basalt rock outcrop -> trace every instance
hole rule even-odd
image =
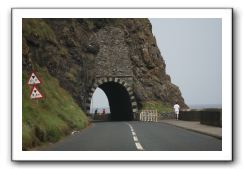
[[[85,109],[86,99],[89,93],[90,89],[97,77],[106,75],[110,76],[117,75],[122,77],[127,76],[132,77],[133,90],[139,110],[143,103],[149,101],[156,101],[171,105],[177,100],[183,109],[187,107],[178,87],[171,83],[170,76],[166,74],[165,67],[165,62],[157,46],[156,40],[152,33],[152,27],[148,19],[61,19],[23,19],[22,55],[23,53],[23,70],[30,72],[34,69],[36,65],[47,68],[49,73],[58,79],[61,86],[69,92],[84,111]]]

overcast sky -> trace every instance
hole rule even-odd
[[[166,73],[170,75],[172,82],[180,88],[186,103],[190,105],[199,104],[222,104],[222,45],[221,47],[222,39],[222,24],[221,19],[150,19],[152,25],[153,33],[156,38],[158,46],[166,63]]]
[[[222,51],[221,44],[222,40],[221,31],[222,24],[220,19],[160,19],[151,19],[153,33],[157,40],[157,44],[166,63],[166,73],[170,75],[172,83],[173,83],[179,87],[185,100],[186,104],[190,105],[203,104],[203,105],[216,104],[221,105],[222,101]],[[94,95],[93,102],[93,106],[102,107],[108,107],[107,99],[102,90],[97,89]]]

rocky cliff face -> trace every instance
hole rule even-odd
[[[124,75],[133,76],[133,89],[139,108],[144,102],[151,101],[158,101],[166,104],[171,105],[177,100],[182,107],[187,107],[178,87],[171,83],[170,78],[165,71],[165,63],[157,46],[156,40],[152,34],[151,25],[148,19],[23,19],[23,69],[29,72],[34,69],[36,64],[42,67],[46,67],[51,75],[59,79],[60,85],[65,89],[70,92],[73,97],[81,107],[85,110],[85,100],[88,94],[90,88],[94,82],[97,76],[110,75]]]

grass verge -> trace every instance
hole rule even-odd
[[[22,98],[22,149],[27,150],[36,146],[46,143],[51,142],[55,142],[59,140],[63,137],[67,135],[73,130],[79,130],[84,128],[89,124],[87,117],[81,109],[75,102],[71,96],[67,91],[60,87],[59,83],[54,77],[50,76],[47,70],[43,68],[37,68],[36,72],[42,83],[37,85],[38,88],[44,96],[44,98],[39,100],[30,100],[30,93],[31,87],[26,84],[29,77],[29,74],[25,71],[23,71],[22,80],[22,93],[23,91]]]

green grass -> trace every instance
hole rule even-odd
[[[54,77],[50,76],[47,70],[42,68],[37,68],[37,73],[41,79],[42,83],[37,86],[39,90],[44,94],[44,98],[40,100],[31,100],[29,97],[31,87],[25,84],[28,79],[29,75],[27,72],[23,71],[23,83],[23,90],[22,117],[22,144],[23,150],[27,150],[41,144],[51,142],[55,142],[68,134],[73,130],[80,130],[88,125],[88,120],[86,116],[79,106],[75,102],[69,93],[59,86],[58,81]]]
[[[172,112],[173,110],[172,106],[165,104],[162,103],[157,101],[145,101],[147,102],[143,102],[142,105],[142,109],[149,109],[156,110],[160,113]]]

